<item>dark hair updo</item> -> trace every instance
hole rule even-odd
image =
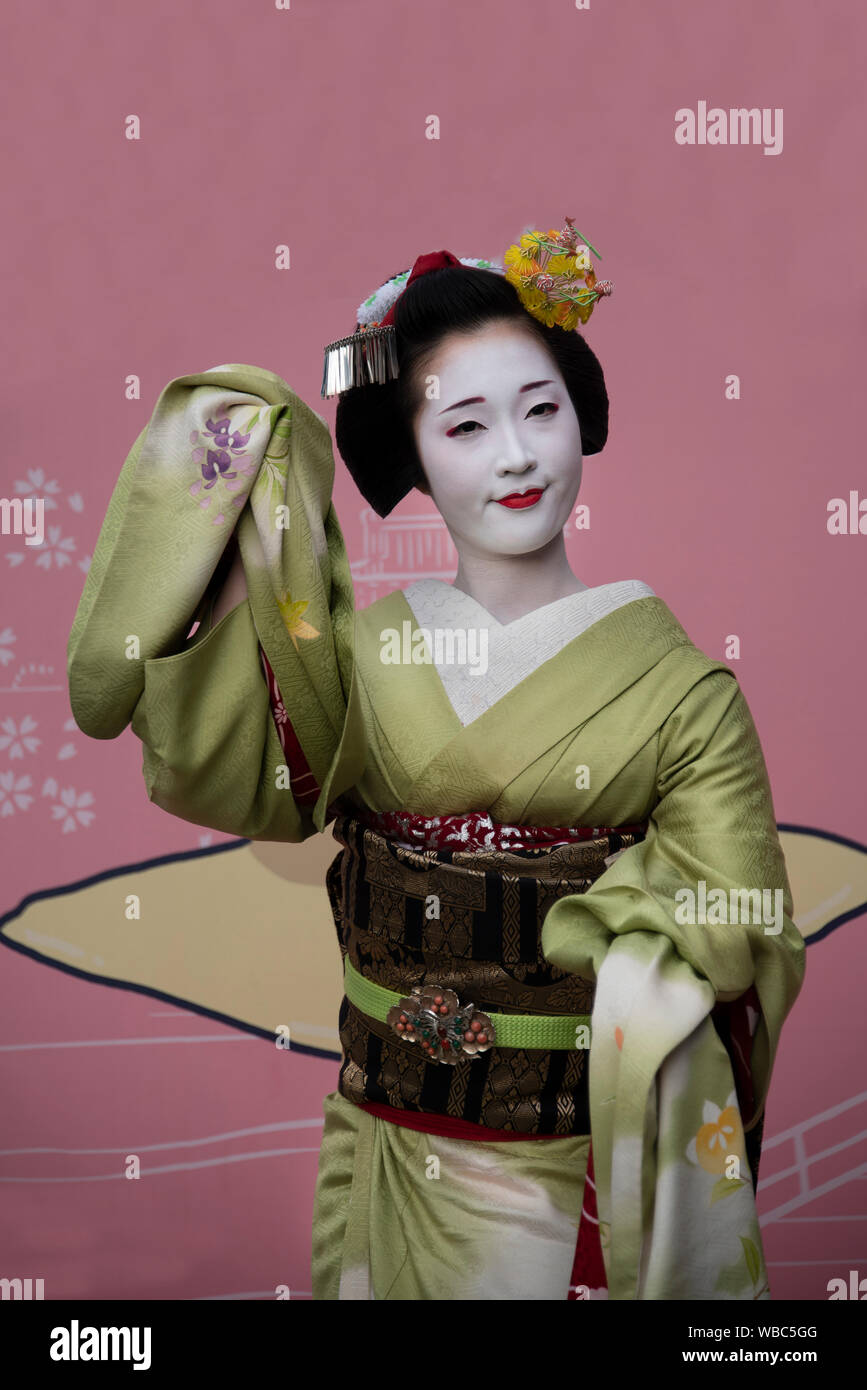
[[[536,334],[551,354],[563,378],[579,422],[583,454],[600,453],[607,439],[609,403],[601,364],[580,333],[544,325],[526,310],[514,286],[495,271],[468,267],[446,267],[423,274],[404,290],[393,311],[399,375],[394,381],[351,388],[340,395],[336,415],[336,444],[360,492],[379,516],[384,518],[413,487],[426,482],[411,423],[424,398],[423,367],[449,333],[475,331],[497,321],[516,323]]]

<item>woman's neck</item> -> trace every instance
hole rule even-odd
[[[527,554],[493,556],[459,553],[459,563],[453,586],[471,596],[500,623],[508,623],[570,594],[580,592],[589,587],[575,576],[567,559],[563,537],[561,532],[549,546]]]

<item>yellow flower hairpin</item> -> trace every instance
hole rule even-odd
[[[504,256],[505,277],[517,290],[528,312],[547,325],[573,331],[579,323],[586,324],[598,300],[613,293],[612,281],[597,279],[589,253],[601,260],[601,253],[574,228],[574,218],[565,217],[566,227],[560,230],[550,229],[547,234],[533,230],[522,235],[520,242],[509,247]]]

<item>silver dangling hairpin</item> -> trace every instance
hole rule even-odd
[[[331,397],[351,388],[369,384],[381,384],[399,377],[394,325],[368,327],[326,346],[321,393],[323,398]]]
[[[325,349],[321,397],[328,398],[353,387],[371,384],[381,384],[397,378],[399,374],[393,324],[382,323],[404,290],[411,274],[411,270],[405,270],[384,283],[358,307],[356,318],[357,329],[355,333],[327,345]],[[504,267],[487,259],[460,257],[460,263],[466,267],[487,269],[504,276]]]

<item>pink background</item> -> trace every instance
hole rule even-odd
[[[319,401],[323,344],[352,330],[359,301],[426,250],[498,259],[526,227],[559,227],[568,214],[604,254],[597,269],[616,283],[586,331],[604,366],[612,404],[610,444],[586,464],[580,500],[591,506],[592,528],[569,539],[572,567],[587,584],[642,578],[668,603],[699,647],[721,660],[726,634],[740,634],[739,678],[760,729],[779,819],[866,841],[863,750],[865,537],[827,535],[827,502],[863,484],[863,85],[856,66],[867,23],[851,4],[736,0],[725,6],[626,0],[579,11],[567,0],[442,0],[430,7],[369,0],[292,0],[291,10],[225,0],[37,6],[6,1],[0,32],[11,75],[4,86],[5,437],[0,494],[52,497],[43,547],[0,536],[0,775],[1,915],[26,895],[146,858],[227,841],[165,814],[146,800],[137,739],[91,742],[72,724],[65,684],[65,646],[90,556],[122,461],[169,379],[225,362],[249,362],[277,372],[332,425],[335,403]],[[321,1097],[336,1084],[336,1062],[299,1056],[280,1060],[248,1036],[146,997],[87,983],[9,950],[0,954],[0,1276],[45,1275],[47,1297],[266,1297],[278,1281],[309,1295],[309,1227]],[[862,918],[809,950],[807,983],[784,1035],[768,1113],[768,1138],[865,1094]],[[827,1279],[867,1262],[867,1143],[847,1144],[835,1193],[768,1227],[765,1243],[776,1297],[824,1298]],[[756,146],[680,146],[673,139],[676,109],[708,105],[784,108],[784,149],[775,157]],[[112,1185],[116,1154],[171,1140],[162,1183]],[[363,560],[362,502],[338,457],[335,500],[352,559]],[[741,400],[724,399],[726,374],[741,376]],[[128,373],[141,377],[141,401],[123,398]],[[287,243],[292,269],[274,269],[275,247]],[[127,115],[141,117],[141,140],[124,138]],[[394,518],[431,508],[415,493]],[[441,139],[424,138],[428,115],[440,117]],[[219,1033],[225,1047],[186,1045]],[[377,593],[359,582],[360,607]]]

